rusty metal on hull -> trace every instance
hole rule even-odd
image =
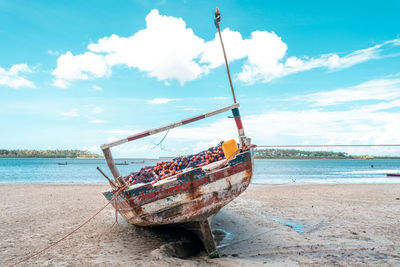
[[[206,171],[202,168],[198,168],[154,185],[148,184],[127,189],[122,195],[117,198],[118,212],[130,223],[141,226],[152,226],[174,224],[178,224],[196,221],[203,221],[215,214],[223,207],[243,192],[248,186],[251,180],[253,168],[253,158],[249,150],[240,154],[234,159],[229,162],[228,166],[221,169]],[[104,193],[107,199],[112,199],[113,195],[112,191],[108,191]],[[115,208],[115,201],[111,203]]]

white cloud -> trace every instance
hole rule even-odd
[[[398,143],[398,133],[400,129],[400,115],[386,112],[376,112],[357,110],[351,110],[338,112],[314,110],[305,110],[301,111],[280,111],[242,117],[247,136],[252,138],[252,143],[260,145],[325,144],[371,144]],[[177,155],[187,148],[186,153],[194,153],[216,144],[222,140],[237,139],[237,133],[234,120],[223,118],[208,125],[198,126],[184,126],[171,130],[164,141],[163,148],[171,153],[172,148],[179,148]],[[378,148],[364,152],[358,148],[341,148],[337,150],[358,154],[385,154],[386,149]],[[155,153],[149,146],[147,153]],[[108,142],[117,141],[117,137],[108,140]],[[150,138],[142,141],[150,144]]]
[[[174,98],[176,99],[164,98],[153,98],[155,99],[147,100],[148,105],[149,104],[166,104],[170,102],[176,101],[180,101],[182,99]]]
[[[380,144],[385,143],[398,142],[397,131],[393,131],[393,125],[400,123],[400,115],[383,112],[367,112],[359,110],[353,110],[337,112],[314,110],[306,110],[299,112],[292,111],[284,112],[278,112],[253,116],[244,118],[245,129],[250,137],[253,137],[254,142],[260,144],[288,144],[308,142],[308,143],[337,144]]]
[[[195,79],[201,75],[204,70],[196,63],[196,59],[202,51],[204,41],[193,33],[192,29],[186,28],[186,24],[182,19],[168,16],[160,15],[158,10],[153,10],[146,16],[146,28],[139,31],[129,38],[113,35],[99,39],[97,43],[93,43],[88,45],[89,52],[75,56],[68,52],[58,58],[57,67],[52,73],[58,79],[62,79],[68,81],[79,79],[85,80],[91,77],[102,77],[111,72],[110,68],[116,65],[121,64],[147,72],[150,77],[155,77],[159,80],[166,80],[175,79],[182,83]]]
[[[78,117],[79,115],[77,111],[76,110],[72,110],[67,112],[62,112],[61,115],[67,117]]]
[[[60,88],[67,88],[69,86],[69,82],[65,81],[67,80],[60,79],[56,79],[53,81],[53,85]]]
[[[35,86],[33,82],[20,75],[23,73],[31,73],[32,71],[28,66],[27,64],[14,64],[14,65],[10,67],[8,71],[0,67],[0,86],[6,86],[14,88],[19,88],[23,87],[34,88]]]
[[[140,129],[136,130],[132,130],[118,129],[111,129],[113,130],[108,130],[107,133],[113,135],[114,137],[116,136],[120,136],[118,137],[124,138],[130,135],[137,133],[141,131]],[[118,140],[117,138],[116,140]]]
[[[217,97],[211,97],[208,99],[213,100],[227,100],[231,98],[229,97],[219,96]]]
[[[170,16],[160,15],[158,10],[153,10],[146,16],[146,28],[139,31],[129,38],[121,37],[114,35],[100,39],[97,43],[90,44],[88,48],[90,51],[98,53],[106,53],[105,60],[109,66],[113,66],[117,64],[122,64],[139,69],[148,73],[150,77],[155,77],[160,80],[164,80],[175,79],[182,83],[195,79],[202,74],[203,70],[195,61],[203,47],[204,41],[193,33],[192,29],[186,28],[186,24],[181,18],[177,18]]]
[[[301,96],[290,99],[297,103],[301,100],[311,101],[322,105],[317,107],[306,104],[297,110],[285,111],[272,111],[242,117],[243,124],[247,136],[252,138],[252,143],[260,145],[325,144],[376,144],[399,143],[400,121],[400,113],[387,110],[391,108],[400,108],[400,82],[397,74],[379,79],[369,81],[343,89],[332,90],[333,94],[323,95],[330,92],[323,92],[311,95]],[[211,118],[177,128],[171,129],[163,142],[163,149],[157,150],[153,147],[164,137],[165,132],[133,142],[135,146],[148,144],[147,149],[139,153],[144,156],[174,155],[195,153],[217,143],[222,140],[237,139],[237,131],[234,120],[225,117],[220,119]],[[396,151],[391,148],[347,148],[339,147],[326,149],[346,152],[354,154],[398,155],[398,150]],[[114,136],[109,142],[146,130],[138,127],[130,127],[135,130],[123,130],[115,129],[107,132],[108,136]],[[135,149],[127,148],[124,145],[115,149],[125,156],[137,155]],[[333,111],[329,106],[326,110],[324,106],[333,103],[341,105],[340,111]],[[357,105],[349,105],[348,101],[360,100],[368,100],[368,102],[361,102]],[[324,103],[326,98],[333,101]],[[350,92],[346,96],[346,90]]]
[[[98,124],[105,123],[105,120],[93,119],[95,120],[90,120],[89,122],[94,124]]]
[[[60,53],[57,51],[52,50],[48,50],[47,53],[50,55],[54,56],[58,56]]]
[[[92,88],[93,90],[97,91],[101,91],[104,89],[102,87],[95,85],[93,85]]]
[[[302,98],[323,105],[335,103],[343,105],[344,111],[332,111],[320,109],[309,109],[307,104],[301,110],[287,111],[275,111],[254,115],[244,116],[242,119],[247,136],[252,137],[253,143],[261,145],[302,144],[387,144],[399,142],[398,134],[400,130],[400,115],[396,112],[390,112],[386,109],[395,108],[400,108],[400,81],[397,77],[387,78],[372,80],[346,89],[339,89],[305,96],[301,96],[291,99],[297,101]],[[172,130],[167,137],[174,140],[175,146],[178,142],[195,143],[201,146],[211,140],[226,140],[232,138],[237,138],[237,133],[233,119],[222,118],[206,126],[183,127]],[[399,153],[390,148],[346,148],[340,147],[338,150],[356,154],[388,154]],[[346,102],[355,100],[372,100],[379,103],[359,105],[355,107],[349,107]]]
[[[376,104],[367,105],[362,107],[361,110],[366,111],[377,111],[400,107],[400,99],[398,99],[396,100],[387,102],[383,102]]]
[[[139,31],[129,37],[123,37],[113,34],[88,45],[88,51],[82,54],[74,55],[70,52],[60,56],[57,61],[57,68],[52,72],[55,77],[54,85],[64,87],[68,81],[79,80],[85,80],[90,78],[103,77],[111,73],[111,68],[117,65],[122,65],[137,69],[169,85],[169,80],[177,80],[182,84],[205,75],[211,70],[225,64],[218,35],[217,33],[213,40],[206,41],[195,35],[192,29],[188,28],[183,19],[159,14],[158,10],[152,10],[146,17],[146,28]],[[329,70],[337,70],[350,67],[357,64],[381,57],[385,47],[398,46],[400,39],[390,40],[374,46],[345,54],[331,53],[325,54],[315,57],[301,57],[291,56],[287,54],[288,45],[276,33],[267,31],[253,31],[249,38],[243,38],[240,33],[226,28],[222,33],[229,61],[244,60],[241,72],[237,75],[238,79],[246,83],[265,82],[294,73],[319,68],[325,68]]]
[[[222,35],[226,52],[228,57],[229,61],[232,61],[246,57],[248,52],[249,41],[244,41],[240,33],[236,31],[231,31],[228,27],[222,31]],[[216,33],[214,39],[205,43],[201,56],[200,62],[207,64],[209,68],[215,68],[224,64],[225,63],[218,33]]]
[[[120,139],[114,136],[110,136],[112,137],[107,138],[107,143],[115,142],[116,141]]]
[[[64,88],[68,85],[68,81],[79,80],[87,80],[90,76],[97,77],[103,77],[111,72],[109,68],[105,62],[103,56],[89,52],[85,52],[84,54],[74,56],[69,50],[66,54],[60,56],[57,60],[57,67],[52,73],[56,78],[53,84],[55,86]]]
[[[101,113],[105,110],[101,107],[96,107],[92,109],[92,113],[98,114],[96,113]]]
[[[238,32],[225,29],[222,34],[226,48],[227,55],[230,61],[247,58],[242,71],[238,76],[239,80],[246,82],[251,82],[258,80],[268,81],[281,76],[284,67],[280,61],[286,56],[287,45],[282,41],[281,37],[277,36],[274,32],[262,31],[255,31],[251,33],[251,38],[247,39],[243,39],[240,33]],[[210,68],[216,67],[221,65],[224,63],[218,35],[216,33],[214,40],[206,43],[205,46],[205,50],[201,59],[201,62],[208,63]]]
[[[90,147],[84,146],[86,147],[82,147],[82,150],[87,151],[94,153],[99,153],[97,154],[102,155],[102,152],[99,146],[88,146]]]
[[[333,90],[325,92],[321,92],[293,98],[288,100],[305,100],[313,103],[317,106],[325,106],[357,101],[366,100],[392,100],[400,97],[400,78],[385,78],[383,79],[378,79],[365,82],[355,86]]]
[[[288,47],[276,33],[265,31],[255,31],[251,33],[251,37],[247,39],[243,39],[240,33],[226,28],[222,33],[228,57],[230,61],[241,59],[247,59],[238,75],[238,79],[244,82],[251,83],[258,81],[265,82],[294,73],[309,70],[316,68],[325,68],[332,70],[347,68],[366,61],[380,58],[384,46],[394,46],[400,39],[391,40],[365,49],[360,49],[343,56],[335,53],[325,54],[315,58],[304,57],[300,58],[292,56],[288,57],[287,52]],[[224,63],[221,53],[221,49],[218,34],[216,34],[214,40],[205,43],[203,52],[200,62],[208,64],[208,68],[216,68]]]
[[[400,46],[400,38],[396,38],[398,39],[390,40],[384,43],[390,43],[394,45],[395,46]]]
[[[198,108],[193,108],[187,107],[182,109],[185,111],[194,111],[192,112],[197,111],[201,110]]]
[[[354,65],[374,59],[380,58],[381,48],[392,43],[386,42],[372,47],[355,51],[343,56],[333,53],[325,54],[315,58],[307,58],[309,57],[300,58],[292,56],[287,58],[286,52],[287,46],[276,36],[274,37],[275,41],[268,40],[268,36],[267,32],[259,32],[257,39],[253,38],[251,49],[249,49],[248,60],[243,67],[242,72],[238,74],[238,79],[244,82],[252,83],[257,81],[268,82],[276,78],[299,72],[306,71],[317,68],[326,68],[330,70],[336,70],[350,67]],[[271,57],[268,52],[264,51],[266,49],[273,53]]]
[[[400,115],[394,113],[367,111],[359,109],[338,112],[315,110],[291,111],[280,111],[242,117],[245,131],[248,137],[251,137],[254,144],[263,145],[324,144],[371,144],[398,143],[398,133],[400,130]],[[217,121],[206,126],[190,126],[177,128],[170,131],[165,141],[166,143],[170,141],[170,146],[187,146],[191,148],[190,153],[195,152],[217,143],[222,140],[237,139],[237,131],[233,120],[224,118]],[[361,153],[359,148],[339,148],[339,150],[354,153]],[[375,154],[384,153],[385,149],[380,148],[368,153]]]
[[[154,148],[154,144],[148,143],[144,143],[146,144],[131,142],[133,143],[130,143],[115,147],[112,148],[113,155],[116,157],[143,158],[157,158],[161,156],[162,156],[164,151],[162,151],[159,147]],[[169,152],[166,156],[175,156],[178,154],[174,153],[170,153],[170,150]],[[117,141],[117,139],[111,138],[109,138],[108,141],[111,142]]]

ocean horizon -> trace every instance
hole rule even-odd
[[[400,177],[387,177],[386,173],[400,173],[400,159],[371,159],[367,160],[361,159],[254,159],[254,173],[252,183],[267,184],[328,184],[351,183],[400,183]],[[95,168],[100,167],[107,175],[112,176],[104,159],[48,158],[1,158],[0,163],[0,184],[107,184],[107,180]],[[117,166],[123,176],[147,166],[152,166],[161,159],[129,158],[114,159],[116,163],[129,164]]]

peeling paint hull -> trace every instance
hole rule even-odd
[[[218,162],[194,169],[189,171],[160,181],[154,184],[141,184],[132,186],[124,191],[112,204],[127,221],[135,225],[144,226],[175,225],[181,225],[189,228],[196,229],[206,248],[210,255],[217,252],[215,246],[209,227],[210,220],[220,209],[241,194],[250,184],[253,172],[253,154],[251,149],[238,155],[233,159],[228,162],[227,166],[219,169],[214,168],[220,164]],[[103,193],[110,202],[114,196],[113,190],[110,190]],[[211,236],[212,241],[208,240]]]

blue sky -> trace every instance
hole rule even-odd
[[[262,1],[110,1],[0,1],[0,119],[2,126],[0,147],[8,149],[57,149],[78,148],[98,152],[101,144],[125,137],[130,134],[217,109],[232,103],[223,57],[213,22],[213,13],[217,5],[223,14],[221,26],[246,132],[255,144],[368,144],[399,143],[400,121],[400,43],[399,20],[400,5],[398,1]],[[163,134],[113,149],[115,156],[152,157],[192,153],[224,140],[236,137],[235,123],[225,114],[170,131],[161,148],[154,146],[162,139]],[[400,154],[396,148],[340,149],[355,154]]]

